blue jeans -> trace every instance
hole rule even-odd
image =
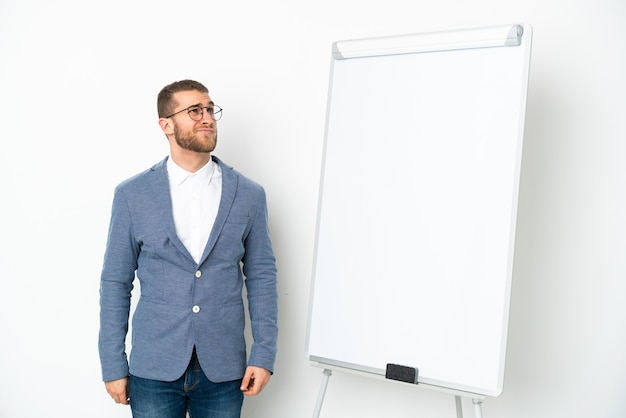
[[[243,399],[243,394],[240,389],[241,379],[222,383],[213,383],[206,377],[199,364],[194,350],[190,363],[185,373],[178,380],[171,382],[145,379],[131,375],[129,391],[131,409],[134,418],[185,418],[188,411],[191,418],[240,418]]]

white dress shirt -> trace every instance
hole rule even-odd
[[[177,235],[197,263],[200,261],[216,218],[221,197],[222,181],[221,168],[212,160],[195,173],[188,172],[176,164],[170,156],[167,162],[167,166],[172,204],[174,221]]]

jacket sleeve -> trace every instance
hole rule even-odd
[[[278,325],[277,269],[269,232],[267,208],[265,192],[262,188],[256,212],[253,218],[251,227],[245,242],[245,255],[243,259],[243,271],[246,278],[246,285],[253,341],[248,362],[249,365],[261,367],[273,372],[277,349]]]
[[[107,242],[100,282],[100,316],[99,349],[102,371],[102,377],[104,381],[114,380],[128,376],[129,371],[125,343],[128,327],[131,302],[131,293],[136,270],[139,247],[133,238],[130,212],[123,192],[118,186],[114,196]]]

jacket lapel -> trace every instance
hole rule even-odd
[[[222,192],[218,212],[209,238],[201,259],[200,264],[204,262],[212,250],[219,236],[228,216],[236,195],[238,179],[233,171],[232,167],[225,165],[219,158],[212,156],[213,160],[219,165],[222,173]]]
[[[171,243],[181,252],[195,264],[193,258],[177,235],[173,217],[173,212],[169,182],[167,171],[167,161],[169,157],[166,158],[152,167],[153,174],[151,187],[156,207],[161,208],[162,220],[164,226],[168,237]]]

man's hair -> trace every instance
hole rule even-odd
[[[166,86],[159,92],[157,102],[157,109],[159,118],[171,115],[178,104],[173,98],[173,95],[178,92],[185,91],[197,91],[208,94],[208,89],[202,84],[196,81],[187,79],[187,80],[176,81]]]

